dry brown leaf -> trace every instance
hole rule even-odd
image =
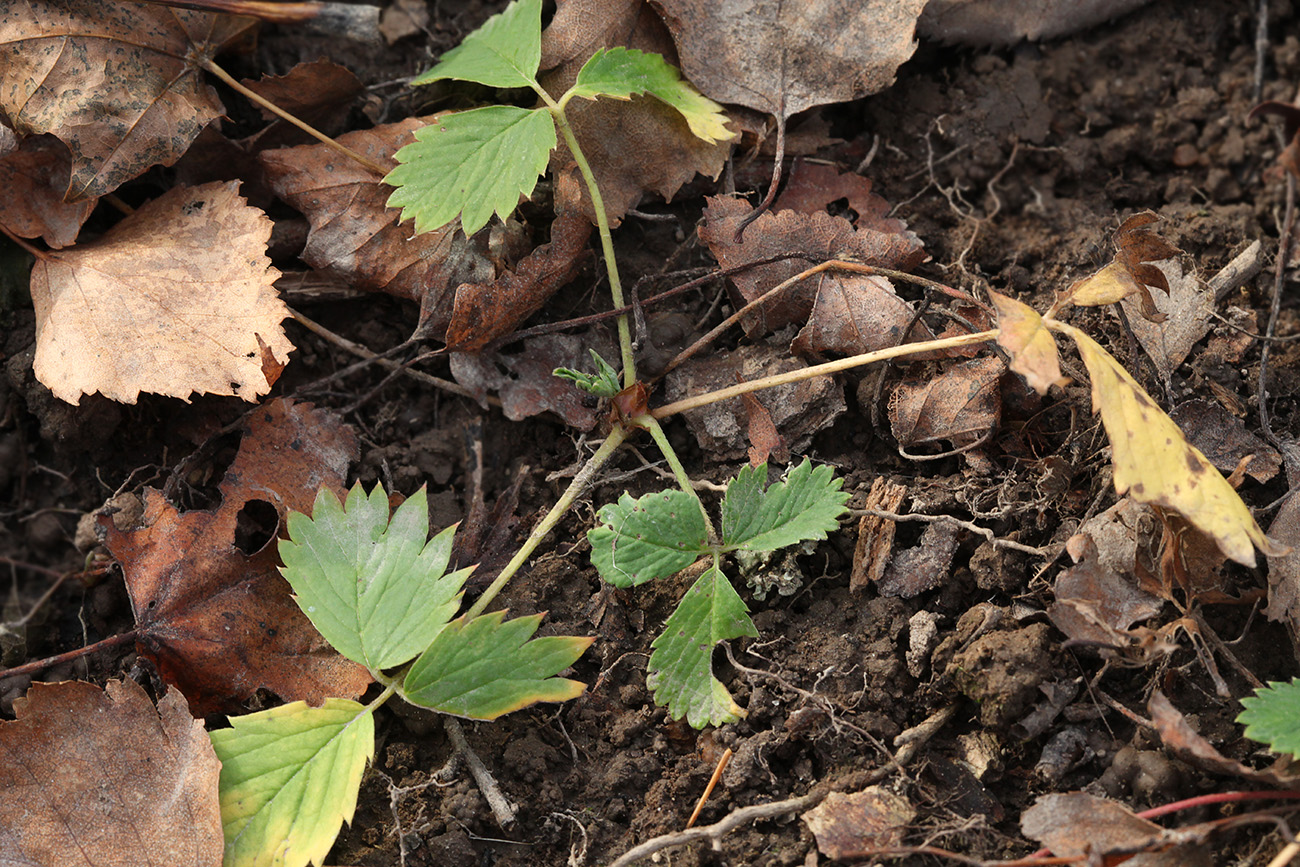
[[[787,463],[789,459],[789,451],[785,447],[770,414],[764,405],[752,394],[741,395],[748,418],[747,434],[751,444],[748,450],[749,462],[755,468],[767,462],[770,455],[779,463]]]
[[[918,34],[924,38],[948,42],[956,42],[983,47],[1011,45],[1024,38],[1035,41],[1049,39],[1079,31],[1124,14],[1145,4],[1151,0],[930,0],[917,24]]]
[[[924,322],[917,320],[915,309],[895,293],[892,282],[885,277],[824,273],[816,279],[816,296],[806,325],[790,345],[794,353],[821,355],[825,353],[856,355],[893,347],[903,343],[930,341],[934,336]],[[934,357],[926,353],[916,353],[910,359],[919,360]]]
[[[630,100],[578,99],[569,103],[566,113],[595,176],[611,225],[617,225],[628,209],[636,206],[645,193],[654,193],[669,201],[696,173],[715,179],[721,171],[732,146],[730,142],[709,143],[695,136],[677,110],[652,97],[636,97]],[[657,53],[676,66],[677,60],[672,40],[658,15],[642,0],[562,0],[542,37],[541,84],[551,94],[561,94],[573,84],[581,67],[597,49],[619,46]],[[574,162],[563,141],[551,157],[552,169],[560,170]],[[584,184],[579,187],[583,212],[592,220],[594,213]]]
[[[889,401],[890,428],[901,447],[947,440],[958,446],[966,445],[988,434],[999,423],[1001,412],[1000,381],[1005,367],[997,357],[985,357],[957,363],[937,375],[914,375],[896,386]]]
[[[1040,395],[1045,395],[1052,385],[1063,386],[1070,381],[1061,375],[1055,341],[1037,312],[1023,303],[995,292],[989,292],[998,313],[998,334],[997,341],[1010,356],[1009,369],[1023,376],[1028,384]]]
[[[791,211],[763,214],[746,229],[742,244],[735,243],[735,231],[751,209],[744,201],[726,197],[710,197],[699,234],[722,267],[730,268],[789,253],[820,259],[850,257],[867,264],[907,271],[925,258],[920,240],[900,221],[859,214],[857,226],[845,219],[823,212],[808,214]],[[804,324],[813,311],[822,283],[843,277],[824,272],[782,293],[742,320],[748,334],[767,333],[793,323]],[[754,300],[773,287],[810,267],[807,257],[754,267],[730,277],[739,294],[738,305]]]
[[[399,211],[387,208],[388,191],[368,169],[322,144],[266,151],[260,157],[274,192],[305,215],[312,225],[301,259],[311,266],[337,276],[355,288],[392,294],[421,303],[421,332],[441,337],[450,321],[454,290],[461,284],[492,280],[497,272],[483,248],[487,230],[475,239],[466,239],[457,222],[435,231],[412,236],[409,230],[399,227]],[[397,165],[391,158],[397,149],[414,140],[412,133],[426,124],[428,119],[412,119],[339,136],[342,144],[382,165]]]
[[[1071,285],[1065,292],[1065,300],[1079,306],[1098,306],[1118,302],[1130,296],[1137,298],[1143,317],[1153,322],[1164,322],[1165,316],[1158,307],[1148,287],[1161,290],[1167,297],[1171,289],[1164,272],[1152,263],[1177,256],[1180,251],[1146,227],[1160,219],[1154,212],[1147,211],[1129,217],[1118,228],[1113,238],[1116,249],[1114,260],[1095,274]]]
[[[340,132],[346,127],[348,109],[352,102],[365,91],[364,85],[351,71],[329,60],[318,59],[310,62],[298,63],[283,75],[265,76],[259,80],[244,79],[244,85],[276,106],[328,135]],[[280,117],[262,106],[258,109],[268,122],[287,124]]]
[[[128,680],[109,682],[104,690],[85,682],[36,683],[14,705],[15,721],[0,723],[0,863],[7,865],[94,865],[98,867],[134,867],[145,863],[175,867],[220,867],[225,847],[217,794],[220,766],[201,721],[193,720],[182,694],[170,688],[155,707],[139,684]]]
[[[1205,455],[1218,470],[1229,473],[1235,470],[1244,457],[1253,456],[1245,469],[1245,473],[1258,482],[1267,482],[1275,476],[1282,466],[1282,456],[1256,435],[1249,431],[1241,420],[1229,412],[1218,402],[1199,399],[1182,402],[1169,414],[1189,441]]]
[[[1166,278],[1168,293],[1142,294],[1126,297],[1121,303],[1129,315],[1129,321],[1135,336],[1163,379],[1167,381],[1188,356],[1192,348],[1209,333],[1214,322],[1215,292],[1211,286],[1198,278],[1194,272],[1184,273],[1178,259],[1169,259],[1155,266]],[[1162,318],[1154,321],[1143,314],[1141,299],[1149,298]]]
[[[1300,496],[1296,496],[1294,486],[1291,496],[1287,498],[1278,511],[1269,528],[1269,536],[1281,544],[1291,546],[1286,554],[1268,555],[1268,602],[1265,613],[1270,620],[1284,623],[1292,638],[1292,653],[1300,661]]]
[[[1053,326],[1072,337],[1091,376],[1094,411],[1100,411],[1112,448],[1114,470],[1113,483],[1118,494],[1127,493],[1136,501],[1165,507],[1185,517],[1191,524],[1214,539],[1226,556],[1250,568],[1256,564],[1255,547],[1271,556],[1287,549],[1267,538],[1240,497],[1202,453],[1189,444],[1176,424],[1160,409],[1128,372],[1085,333],[1061,322]]]
[[[1047,609],[1048,616],[1054,625],[1072,641],[1093,645],[1121,649],[1141,641],[1142,637],[1131,634],[1129,630],[1133,625],[1158,615],[1165,604],[1162,599],[1143,590],[1122,574],[1107,568],[1100,561],[1097,547],[1091,536],[1077,534],[1069,540],[1067,548],[1075,564],[1061,572],[1055,581],[1053,589],[1055,600]]]
[[[1080,792],[1042,795],[1022,815],[1020,823],[1022,833],[1051,850],[1054,855],[1066,858],[1089,859],[1089,863],[1105,863],[1102,859],[1109,854],[1120,856],[1125,864],[1138,867],[1209,867],[1211,862],[1200,837],[1194,836],[1188,828],[1169,831],[1154,823],[1139,817],[1119,803]]]
[[[1248,780],[1254,783],[1286,789],[1295,787],[1300,780],[1299,776],[1285,769],[1257,771],[1222,755],[1217,749],[1194,730],[1182,713],[1177,710],[1162,692],[1155,691],[1148,702],[1148,710],[1152,722],[1164,745],[1179,758],[1194,766],[1213,773]]]
[[[19,134],[53,133],[66,144],[72,155],[72,173],[65,197],[69,201],[101,196],[157,164],[168,166],[176,162],[204,126],[224,112],[215,90],[204,82],[201,66],[257,23],[250,19],[115,0],[29,0],[0,7],[0,48],[7,59],[0,66],[0,110]]]
[[[272,224],[262,212],[248,206],[232,181],[193,188],[176,187],[136,211],[98,240],[44,256],[32,268],[31,289],[36,315],[35,376],[60,399],[76,405],[83,394],[99,393],[122,403],[134,403],[142,391],[187,399],[193,393],[234,395],[253,402],[271,389],[264,374],[259,336],[278,359],[286,360],[292,347],[280,324],[289,312],[272,287],[279,274],[264,252]]]
[[[901,845],[906,831],[917,813],[908,800],[880,786],[874,786],[851,794],[832,792],[817,806],[801,816],[816,838],[819,851],[830,859],[845,859],[870,854],[874,849],[891,848]]]
[[[860,225],[876,225],[887,218],[891,207],[888,201],[874,192],[872,180],[852,172],[842,172],[830,165],[797,160],[791,169],[784,187],[773,204],[773,211],[792,210],[804,213],[817,213],[826,211],[831,205],[842,199],[857,216],[853,221]]]
[[[254,410],[238,453],[220,486],[223,501],[216,510],[179,513],[157,490],[145,489],[143,521],[138,529],[121,531],[106,517],[100,518],[109,551],[121,563],[137,624],[137,645],[167,679],[185,692],[195,713],[235,710],[259,688],[269,689],[285,699],[320,704],[326,697],[358,697],[371,679],[365,669],[334,652],[292,600],[288,584],[280,574],[274,534],[256,551],[246,552],[237,545],[236,529],[241,519],[277,516],[281,528],[288,510],[310,513],[317,493],[323,486],[343,495],[348,465],[357,457],[356,439],[337,416],[306,404],[278,398]]]
[[[24,238],[41,237],[50,248],[57,249],[72,245],[98,200],[93,198],[67,204],[61,199],[71,177],[67,148],[51,136],[31,136],[22,140],[14,151],[0,156],[0,224],[17,236]]]
[[[754,0],[720,3],[715,0],[657,0],[676,43],[685,75],[706,95],[719,102],[743,105],[784,119],[817,105],[849,101],[884,90],[893,83],[896,69],[913,54],[915,23],[927,0],[811,0],[799,3],[770,3]]]

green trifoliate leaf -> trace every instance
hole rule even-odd
[[[584,373],[570,368],[557,368],[552,372],[555,376],[573,381],[581,389],[599,397],[612,398],[623,389],[616,371],[595,349],[589,350],[597,368],[597,373],[593,374]]]
[[[466,621],[463,617],[452,622],[410,668],[401,692],[412,703],[457,716],[489,720],[541,701],[562,702],[582,694],[585,684],[554,676],[577,660],[594,639],[581,637],[555,636],[530,640],[541,620],[541,614],[501,622],[505,612],[497,611]]]
[[[708,531],[695,500],[683,491],[669,490],[634,499],[625,492],[616,504],[607,504],[597,513],[600,524],[587,533],[592,547],[592,560],[604,580],[616,586],[627,587],[666,577],[687,567],[708,550]]]
[[[838,517],[844,514],[849,495],[841,490],[842,480],[834,478],[832,469],[825,465],[815,468],[806,460],[790,471],[786,479],[764,490],[767,470],[766,463],[756,468],[745,467],[730,484],[722,505],[722,535],[724,550],[772,551],[804,541],[825,539],[828,532],[838,527]]]
[[[1268,745],[1275,753],[1287,753],[1300,758],[1300,679],[1294,679],[1290,682],[1270,682],[1267,687],[1258,689],[1254,695],[1241,700],[1244,709],[1237,718],[1237,722],[1246,725],[1245,734],[1248,738]]]
[[[735,703],[725,686],[712,674],[712,653],[718,642],[743,636],[757,636],[758,632],[748,615],[746,606],[723,573],[715,566],[705,572],[687,592],[674,612],[665,623],[663,633],[651,644],[654,649],[649,661],[647,684],[654,692],[655,703],[666,705],[672,718],[685,718],[695,728],[735,721],[746,712]]]
[[[389,207],[402,207],[401,220],[414,218],[417,234],[437,230],[459,216],[466,235],[471,235],[488,223],[494,212],[504,218],[515,210],[521,197],[530,197],[557,141],[554,123],[546,109],[526,109],[509,106],[492,106],[447,115],[415,132],[416,141],[400,149],[394,157],[401,164],[386,176],[384,182],[397,188],[387,201]]]
[[[470,81],[501,88],[529,87],[534,85],[541,54],[541,0],[517,0],[500,13],[493,16],[459,45],[444,54],[438,64],[412,81],[412,85],[423,85],[446,79]]]
[[[309,862],[321,865],[334,842],[343,821],[351,821],[364,768],[374,751],[373,713],[354,701],[332,698],[316,709],[300,701],[252,714],[229,718],[233,727],[209,733],[220,763],[219,798],[225,841],[224,867],[305,867]]]
[[[423,651],[458,611],[462,586],[470,570],[446,574],[455,528],[449,528],[428,541],[427,497],[423,488],[404,502],[389,519],[389,498],[380,484],[367,496],[358,483],[348,494],[345,507],[329,489],[318,494],[311,517],[293,512],[288,519],[289,540],[280,541],[282,571],[294,591],[298,605],[327,640],[341,654],[375,672],[405,663]]]
[[[727,119],[720,105],[704,96],[681,77],[677,68],[666,62],[659,54],[621,47],[599,50],[585,63],[569,93],[577,97],[592,99],[602,96],[625,99],[635,95],[649,94],[676,109],[687,122],[692,133],[710,144],[735,138],[735,134],[724,127]]]

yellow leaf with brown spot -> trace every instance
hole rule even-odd
[[[1045,395],[1052,384],[1063,385],[1069,381],[1060,371],[1056,345],[1051,334],[1044,325],[1041,316],[1029,306],[1009,297],[990,291],[998,316],[998,342],[1010,356],[1010,369],[1024,377],[1027,383],[1041,395]]]
[[[1213,538],[1225,555],[1250,568],[1256,564],[1255,547],[1272,557],[1287,550],[1267,537],[1237,493],[1201,452],[1189,444],[1176,424],[1113,357],[1079,329],[1055,321],[1051,327],[1067,334],[1074,340],[1091,377],[1094,408],[1099,412],[1112,445],[1115,489],[1120,494],[1127,492],[1133,500],[1158,505],[1179,513],[1195,527]]]

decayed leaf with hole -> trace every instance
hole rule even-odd
[[[176,187],[144,206],[94,242],[47,254],[32,268],[31,289],[36,315],[35,376],[60,399],[77,405],[82,395],[98,392],[118,402],[135,403],[141,391],[188,399],[192,393],[235,395],[252,402],[271,389],[263,369],[263,344],[277,361],[284,362],[293,348],[280,325],[289,312],[272,286],[279,274],[264,251],[272,229],[270,219],[239,197],[237,182],[216,183],[194,188]]]
[[[608,218],[613,226],[649,192],[669,200],[697,174],[716,179],[731,149],[728,141],[706,141],[691,132],[689,121],[676,109],[658,98],[636,96],[627,100],[610,98],[571,100],[565,111],[599,186]],[[657,13],[641,0],[565,0],[557,5],[556,14],[542,36],[541,67],[547,71],[540,79],[542,86],[557,97],[578,82],[579,74],[596,52],[618,46],[662,55],[667,64],[677,64],[673,42]],[[551,158],[552,171],[562,171],[574,162],[563,141]],[[577,186],[574,197],[590,220],[594,214],[584,183]],[[706,105],[705,119],[713,118],[706,128],[725,140],[720,118],[708,114]]]
[[[1266,536],[1238,494],[1199,451],[1187,443],[1180,429],[1156,404],[1117,361],[1083,332],[1061,322],[1053,326],[1073,338],[1091,377],[1094,409],[1099,412],[1111,443],[1116,491],[1140,502],[1162,506],[1180,514],[1201,531],[1212,537],[1226,556],[1251,568],[1256,564],[1255,547],[1270,556],[1286,551]]]
[[[1176,256],[1180,251],[1147,228],[1160,218],[1153,212],[1147,211],[1128,217],[1114,234],[1115,255],[1111,262],[1093,275],[1072,285],[1065,293],[1066,300],[1078,306],[1098,306],[1117,302],[1132,295],[1138,299],[1144,317],[1153,322],[1164,322],[1165,316],[1156,305],[1148,287],[1160,290],[1167,296],[1171,290],[1164,273],[1152,263]]]
[[[374,714],[354,701],[328,697],[320,708],[294,702],[264,711],[230,718],[231,727],[211,732],[210,739],[221,764],[220,789],[220,815],[225,837],[224,867],[305,867],[308,863],[323,864],[343,821],[352,821],[362,775],[374,752]]]
[[[109,682],[104,690],[85,682],[34,683],[25,697],[14,701],[15,721],[0,723],[0,865],[97,865],[101,867],[131,867],[142,864],[165,864],[174,867],[217,867],[222,864],[221,821],[216,802],[219,764],[200,722],[193,719],[181,694],[170,688],[155,707],[140,685],[130,680]]]
[[[138,650],[155,663],[165,679],[184,690],[196,714],[236,708],[259,688],[268,688],[284,698],[319,702],[329,696],[356,697],[371,680],[364,668],[343,658],[328,645],[293,602],[287,582],[280,576],[274,535],[288,511],[308,512],[321,487],[342,491],[348,466],[358,453],[355,437],[336,415],[307,404],[278,399],[254,410],[239,450],[220,487],[223,501],[214,511],[178,512],[157,490],[145,489],[145,511],[138,529],[121,530],[107,517],[100,518],[108,550],[121,563],[136,622]],[[237,543],[236,528],[241,518],[267,524],[258,550],[243,550]]]
[[[71,172],[66,148],[50,136],[32,136],[22,140],[13,152],[0,155],[0,224],[19,237],[26,238],[41,237],[50,248],[58,249],[72,244],[98,201],[93,198],[70,203],[61,200]]]
[[[854,100],[881,91],[893,83],[896,69],[913,54],[915,25],[926,0],[819,0],[794,4],[767,3],[756,0],[722,3],[711,0],[659,0],[658,4],[677,45],[684,73],[705,94],[718,102],[738,104],[784,118],[818,105]]]
[[[224,113],[215,91],[203,81],[202,65],[255,24],[252,19],[112,0],[27,0],[0,6],[0,48],[6,59],[0,66],[0,108],[18,133],[53,133],[68,146],[73,158],[67,201],[102,196],[156,164],[173,165],[206,124]]]
[[[989,292],[998,313],[998,342],[1010,357],[1009,368],[1024,377],[1027,383],[1041,395],[1045,395],[1052,385],[1063,386],[1069,380],[1061,375],[1055,341],[1037,312],[1023,303],[995,292]]]

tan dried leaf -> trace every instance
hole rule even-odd
[[[32,269],[31,289],[36,315],[37,346],[34,367],[37,378],[62,400],[77,405],[82,395],[97,392],[122,403],[135,403],[141,391],[188,399],[192,393],[235,395],[251,402],[269,391],[259,338],[280,361],[293,349],[280,324],[289,312],[272,287],[279,274],[265,253],[272,222],[238,195],[238,182],[219,182],[192,188],[176,187],[144,206],[94,242],[46,255]]]
[[[98,202],[96,197],[66,204],[61,198],[70,178],[70,166],[67,148],[50,136],[32,136],[22,140],[13,152],[0,156],[0,224],[21,238],[41,237],[50,248],[57,249],[71,245]]]
[[[1052,385],[1064,386],[1069,380],[1061,375],[1055,341],[1037,312],[1019,301],[995,292],[989,292],[998,313],[998,342],[1007,352],[1011,359],[1009,366],[1011,370],[1023,376],[1028,384],[1040,395],[1045,395]]]
[[[1001,411],[1000,380],[1005,367],[997,357],[984,357],[955,364],[938,375],[911,376],[895,388],[888,405],[891,430],[902,447],[948,440],[956,446],[966,445],[989,433],[1000,420]]]

